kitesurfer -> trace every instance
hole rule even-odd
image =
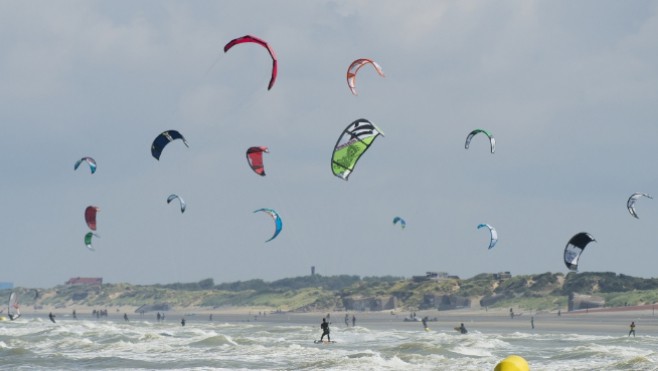
[[[77,316],[75,308],[72,312],[72,315],[73,319],[77,319]]]
[[[634,321],[632,321],[630,325],[630,330],[628,336],[629,336],[629,338],[632,333],[635,338],[635,326],[636,328]]]
[[[427,323],[428,317],[426,316],[424,317],[423,317],[421,321],[425,330],[429,329],[428,328]]]
[[[462,334],[466,334],[468,332],[463,323],[462,322],[459,328],[460,333]]]
[[[320,326],[323,331],[320,341],[321,342],[322,342],[325,335],[327,336],[329,342],[330,340],[330,334],[329,323],[325,321],[327,320],[324,317],[321,324],[321,326]]]
[[[49,319],[54,323],[56,323],[55,318],[54,320],[55,316],[56,315],[51,314],[53,313],[51,311],[49,314]]]
[[[158,311],[157,313],[157,320],[159,323],[161,319],[161,315]]]
[[[344,321],[347,328],[348,326],[349,328],[349,315],[347,314],[346,313]]]
[[[186,323],[185,319],[183,317],[181,320],[181,325],[184,327]]]
[[[123,315],[125,321],[129,321],[127,314],[128,313],[124,313],[124,317]]]
[[[535,328],[534,323],[534,316],[532,316],[530,321],[531,325],[532,330],[533,329]]]
[[[355,325],[356,319],[354,314],[352,317],[352,324],[354,328]]]

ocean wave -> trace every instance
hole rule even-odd
[[[190,346],[197,347],[209,347],[227,345],[239,345],[229,337],[224,335],[219,335],[211,336],[207,338],[189,343]]]

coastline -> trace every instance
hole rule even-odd
[[[176,308],[163,312],[167,319],[161,324],[168,326],[180,326],[179,322],[183,317],[190,326],[202,326],[210,321],[228,324],[250,322],[254,324],[289,325],[319,327],[321,320],[329,314],[333,329],[345,329],[344,318],[346,313],[350,316],[349,327],[352,327],[351,320],[352,315],[356,316],[356,326],[374,329],[390,328],[420,332],[423,328],[419,318],[427,316],[429,331],[452,333],[455,327],[463,323],[471,333],[503,333],[518,332],[523,333],[592,334],[616,336],[626,336],[631,321],[635,321],[638,326],[638,336],[647,335],[658,336],[658,320],[651,305],[627,307],[605,308],[590,311],[562,312],[559,317],[556,311],[546,311],[532,312],[515,308],[516,318],[510,319],[509,308],[477,309],[463,309],[446,311],[430,310],[415,311],[418,321],[404,321],[411,313],[407,311],[350,312],[340,311],[278,312],[266,307],[223,307],[219,308],[195,307]],[[63,308],[46,306],[38,310],[27,308],[23,311],[24,319],[38,318],[42,321],[48,321],[48,313],[53,312],[58,322],[62,321],[68,323],[75,320],[71,314],[75,308],[78,321],[123,321],[124,312],[128,315],[130,321],[144,321],[156,324],[156,312],[135,313],[135,307],[123,306],[93,307],[80,305]],[[107,309],[109,316],[97,318],[91,314],[94,309]],[[531,327],[531,318],[536,328]]]

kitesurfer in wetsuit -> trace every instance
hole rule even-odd
[[[54,320],[55,316],[56,315],[51,314],[53,313],[51,311],[49,314],[49,319],[54,323],[56,323],[55,318]]]
[[[185,319],[183,318],[182,317],[181,324],[183,327],[184,327],[186,323]]]
[[[462,322],[459,328],[460,333],[462,334],[466,334],[468,332],[463,323]]]
[[[428,328],[427,324],[428,318],[426,315],[425,317],[423,317],[421,321],[425,330],[429,329]]]
[[[321,324],[321,326],[320,326],[323,331],[320,341],[321,342],[322,342],[325,335],[327,336],[329,342],[330,340],[330,334],[329,323],[325,321],[327,320],[324,317]]]
[[[124,319],[125,321],[129,321],[127,314],[128,313],[124,313]]]
[[[635,338],[635,324],[633,320],[632,323],[630,325],[630,330],[628,336],[629,336],[629,338],[632,333]]]

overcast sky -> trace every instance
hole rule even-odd
[[[222,282],[259,278],[269,280],[309,274],[311,265],[322,275],[414,275],[443,270],[466,278],[482,272],[510,271],[514,274],[566,272],[562,250],[572,235],[585,230],[597,238],[582,255],[579,271],[609,271],[644,277],[655,277],[658,258],[658,200],[642,199],[637,203],[638,221],[626,209],[626,200],[634,191],[658,195],[658,3],[650,1],[242,1],[0,1],[0,218],[1,280],[25,287],[50,287],[77,276],[103,277],[106,282],[154,283],[189,282],[209,278]],[[358,117],[371,120],[385,132],[364,155],[347,182],[332,175],[329,156],[341,131]],[[228,41],[248,33],[268,41],[279,57],[279,76],[273,88],[267,92],[272,62],[265,49],[253,44],[238,45],[225,54],[221,49]],[[372,58],[382,66],[385,78],[366,65],[357,76],[358,97],[350,94],[345,77],[348,64],[358,58]],[[177,129],[187,138],[189,149],[178,140],[166,147],[159,162],[150,156],[150,144],[160,131]],[[82,238],[89,231],[82,216],[87,205],[99,206],[96,252],[87,251]],[[244,153],[249,146],[269,146],[265,159],[267,176],[261,178],[249,169]],[[490,154],[486,137],[476,136],[467,151],[463,145],[468,132],[483,127],[495,135],[497,152]],[[268,215],[252,211],[264,207],[276,209],[283,219],[283,231],[275,240],[265,243],[275,229]],[[74,162],[84,156],[95,157],[99,169],[92,176],[86,167],[73,171]],[[486,222],[498,229],[499,243],[488,251],[489,233],[475,227]],[[177,193],[189,204],[185,214],[165,200],[170,193]],[[405,231],[392,224],[395,215],[407,220]]]

